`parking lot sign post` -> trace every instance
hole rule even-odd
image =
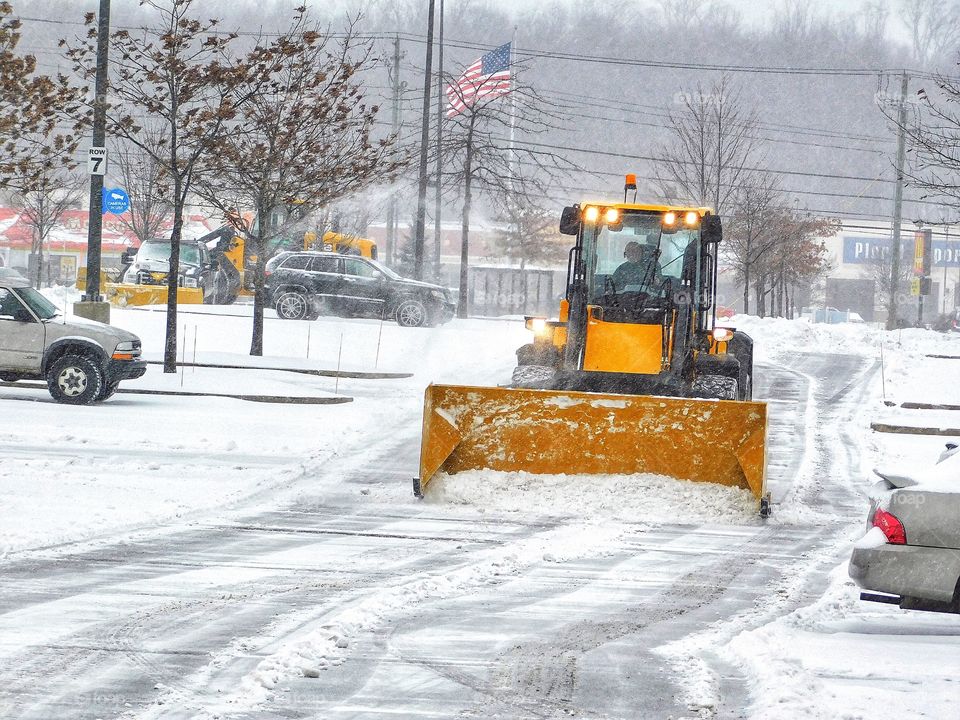
[[[128,210],[130,206],[129,198],[127,194],[124,190],[119,188],[107,189],[103,189],[102,209],[102,213],[122,214]]]
[[[92,147],[88,149],[88,173],[92,176],[103,176],[106,174],[107,162],[107,151],[105,147]]]
[[[88,151],[88,171],[90,175],[87,251],[87,285],[82,300],[74,305],[74,311],[77,315],[104,322],[109,322],[109,304],[103,301],[100,284],[103,198],[104,177],[107,163],[106,138],[106,120],[108,55],[110,22],[110,0],[100,0],[97,30],[97,45],[95,91],[93,107],[93,131],[92,146]]]
[[[923,326],[923,314],[924,296],[930,294],[931,284],[929,277],[932,267],[932,229],[924,229],[915,232],[914,273],[911,283],[911,294],[918,297],[917,327]]]

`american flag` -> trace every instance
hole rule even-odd
[[[475,103],[479,99],[485,97],[494,97],[506,94],[510,91],[510,73],[511,43],[509,42],[480,57],[468,67],[454,84],[448,85],[446,90],[449,106],[447,113],[448,117],[456,116]]]

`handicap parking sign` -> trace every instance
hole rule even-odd
[[[102,210],[104,214],[108,213],[121,214],[129,209],[130,204],[128,195],[123,189],[117,188],[111,189],[103,188]]]

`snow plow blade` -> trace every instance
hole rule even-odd
[[[524,471],[536,474],[620,474],[653,473],[695,482],[710,482],[747,489],[763,503],[766,496],[765,478],[767,409],[766,403],[522,389],[432,385],[426,389],[419,478],[414,481],[415,494],[422,496],[439,470],[450,474],[484,468],[501,471]]]
[[[118,307],[166,304],[168,291],[166,286],[139,285],[131,284],[107,283],[103,289],[104,295],[111,304]],[[177,292],[177,304],[203,304],[203,290],[199,288],[190,288],[178,287]]]

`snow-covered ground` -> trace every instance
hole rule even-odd
[[[389,428],[418,414],[424,387],[434,381],[507,382],[513,362],[513,349],[527,337],[521,322],[457,321],[436,329],[412,329],[371,321],[324,318],[313,323],[267,320],[264,358],[249,357],[251,306],[182,308],[181,349],[187,362],[328,370],[411,373],[413,377],[372,381],[312,375],[276,370],[246,370],[186,367],[176,374],[164,374],[160,365],[152,365],[141,379],[121,383],[121,391],[156,390],[353,399],[350,403],[325,405],[260,403],[224,398],[169,397],[122,392],[105,404],[91,407],[58,407],[44,389],[0,388],[0,401],[5,405],[0,430],[0,556],[17,550],[109,535],[117,529],[153,526],[166,518],[185,518],[203,510],[233,506],[254,495],[271,505],[287,499],[283,489],[329,457],[350,452],[363,453],[389,433]],[[165,314],[158,309],[112,309],[111,323],[141,336],[147,361],[162,361]]]
[[[342,404],[271,404],[232,399],[122,393],[99,407],[58,407],[43,389],[0,386],[0,563],[22,563],[117,543],[136,547],[193,527],[230,528],[272,512],[309,534],[312,506],[330,506],[347,513],[336,533],[359,534],[368,518],[378,545],[312,545],[263,550],[253,566],[196,568],[170,588],[149,578],[123,583],[130,598],[204,587],[227,598],[240,586],[255,595],[272,568],[311,568],[320,553],[345,570],[315,591],[345,593],[334,605],[304,603],[249,632],[232,627],[195,672],[126,713],[143,717],[205,717],[257,712],[294,695],[315,676],[378,656],[381,632],[422,604],[460,606],[460,614],[436,616],[468,654],[490,629],[449,624],[493,613],[483,624],[494,627],[511,616],[490,610],[513,595],[534,598],[523,613],[544,636],[517,657],[518,667],[549,656],[560,666],[622,637],[601,622],[650,593],[668,592],[674,568],[686,573],[673,591],[695,621],[690,626],[669,607],[660,620],[683,629],[659,634],[650,649],[670,664],[685,689],[680,699],[693,717],[869,717],[882,708],[901,717],[948,717],[960,701],[960,620],[863,603],[845,573],[850,546],[861,535],[871,466],[932,463],[947,438],[870,432],[870,422],[960,428],[960,411],[904,409],[904,401],[960,405],[959,362],[930,355],[960,355],[960,336],[917,330],[887,333],[865,325],[827,325],[739,316],[730,322],[755,337],[757,362],[779,378],[768,396],[777,421],[771,458],[782,485],[774,486],[777,515],[763,527],[752,514],[752,498],[737,491],[654,476],[577,479],[479,471],[451,476],[422,504],[413,499],[410,485],[424,389],[429,382],[493,385],[508,382],[516,348],[529,338],[521,320],[473,319],[430,329],[405,329],[392,323],[324,318],[312,323],[267,320],[263,358],[249,358],[250,307],[183,307],[179,323],[182,360],[262,369],[187,368],[165,376],[158,365],[121,388],[352,399]],[[68,623],[55,598],[40,616],[51,623],[44,633],[16,631],[34,615],[0,616],[0,663],[40,636],[57,643]],[[142,336],[147,360],[160,361],[165,319],[159,308],[112,310],[112,322]],[[696,616],[710,592],[744,592],[722,584],[757,562],[757,598],[708,618]],[[400,664],[402,647],[441,647],[440,630],[405,630],[392,638],[386,655]],[[319,376],[288,371],[293,368],[407,374],[384,379]],[[356,709],[380,687],[374,672],[347,705],[356,717],[379,716]],[[528,715],[521,701],[502,700],[501,717],[551,717],[565,705]],[[505,628],[499,641],[505,654],[528,643],[519,624],[514,638]],[[861,381],[869,390],[852,405],[834,398]],[[313,582],[298,576],[281,590],[293,599]],[[435,665],[410,661],[408,684]],[[849,455],[848,476],[838,478],[830,462]],[[423,686],[443,698],[442,681],[425,676]],[[456,650],[448,648],[436,667],[453,666]],[[743,677],[747,687],[732,691],[726,677]],[[773,581],[762,568],[791,568]],[[543,676],[546,696],[562,684]],[[632,663],[603,657],[618,672]],[[414,550],[389,538],[417,538]],[[592,680],[598,695],[612,676]],[[314,716],[329,717],[330,705],[317,705]],[[862,368],[855,377],[831,378],[836,373]],[[637,717],[627,711],[609,710],[607,717]],[[461,539],[446,528],[462,520]],[[120,596],[104,612],[121,612]],[[580,634],[567,640],[567,621]],[[423,714],[438,714],[424,699]],[[795,362],[808,353],[816,362]]]
[[[763,718],[871,718],[876,716],[945,718],[955,716],[960,703],[960,617],[903,611],[894,606],[860,602],[858,589],[848,577],[846,565],[851,543],[841,540],[836,553],[844,561],[829,572],[826,592],[798,609],[756,627],[736,633],[737,622],[727,622],[695,639],[687,639],[668,649],[682,657],[707,640],[724,643],[720,655],[750,677],[751,716]],[[917,427],[960,428],[960,410],[902,409],[900,403],[927,403],[960,406],[960,335],[914,329],[886,332],[859,325],[817,325],[773,319],[741,318],[738,324],[756,337],[768,358],[781,358],[805,344],[818,351],[863,354],[883,362],[861,429],[865,467],[881,466],[921,475],[930,471],[947,441],[960,442],[960,436],[949,437],[870,432],[868,422]],[[784,594],[802,592],[806,578],[799,578]],[[850,528],[849,541],[860,538],[866,531],[863,526]],[[864,492],[875,479],[868,475],[858,480]],[[960,493],[960,477],[956,478],[956,491]],[[749,627],[750,618],[739,621]],[[945,360],[934,355],[957,357]]]

